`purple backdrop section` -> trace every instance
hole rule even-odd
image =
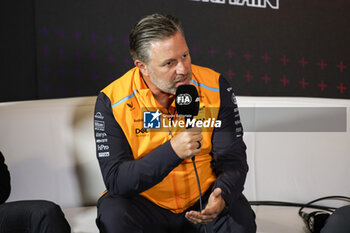
[[[101,89],[133,67],[133,63],[128,52],[128,35],[133,25],[144,15],[156,12],[174,14],[182,20],[194,64],[210,67],[223,74],[233,86],[237,95],[266,96],[291,96],[337,98],[350,98],[350,81],[349,77],[350,55],[349,43],[350,39],[350,14],[349,16],[350,4],[347,0],[337,0],[331,1],[321,0],[244,0],[157,0],[149,1],[137,0],[129,1],[113,0],[94,1],[90,0],[66,1],[51,1],[35,0],[36,75],[38,98],[49,98],[96,95]]]

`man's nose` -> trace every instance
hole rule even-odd
[[[185,66],[184,62],[180,61],[180,63],[179,61],[176,67],[176,73],[179,75],[185,75],[187,72],[187,68]]]

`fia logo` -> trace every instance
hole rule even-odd
[[[159,129],[161,124],[161,120],[160,118],[161,114],[158,109],[155,113],[155,111],[147,111],[143,112],[143,128],[146,129]]]
[[[189,105],[192,101],[192,97],[188,94],[180,94],[179,96],[178,94],[176,101],[178,105]]]

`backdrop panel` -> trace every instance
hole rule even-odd
[[[128,51],[128,34],[135,22],[143,16],[155,12],[174,14],[182,20],[194,64],[210,67],[223,74],[231,82],[237,95],[268,96],[289,96],[343,98],[350,98],[350,83],[349,79],[350,51],[349,47],[350,35],[350,14],[350,3],[345,0],[328,1],[324,0],[281,0],[155,0],[151,1],[137,0],[127,1],[115,0],[91,1],[93,0],[61,1],[53,1],[35,0],[36,49],[38,89],[38,98],[49,98],[96,95],[98,91],[133,67]]]

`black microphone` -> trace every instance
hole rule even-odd
[[[187,124],[187,121],[193,119],[193,117],[198,115],[200,102],[199,101],[199,95],[197,90],[195,86],[188,84],[184,84],[186,85],[182,85],[178,86],[176,91],[175,98],[175,104],[178,115],[186,117],[185,118],[186,129],[187,128],[191,128],[190,124]],[[201,189],[198,174],[195,163],[195,158],[194,156],[191,158],[193,163],[194,169],[196,175],[199,193],[199,197],[200,209],[201,212],[203,210],[202,201]],[[205,223],[204,225],[204,229],[206,233],[207,233],[207,229]],[[201,145],[199,141],[199,145]]]
[[[198,92],[195,86],[188,84],[184,84],[186,85],[181,85],[177,88],[175,96],[175,100],[176,110],[179,116],[180,115],[185,116],[186,123],[188,119],[193,119],[194,116],[198,115],[200,102],[199,101],[199,97]],[[190,128],[190,126],[189,126],[185,128]]]

